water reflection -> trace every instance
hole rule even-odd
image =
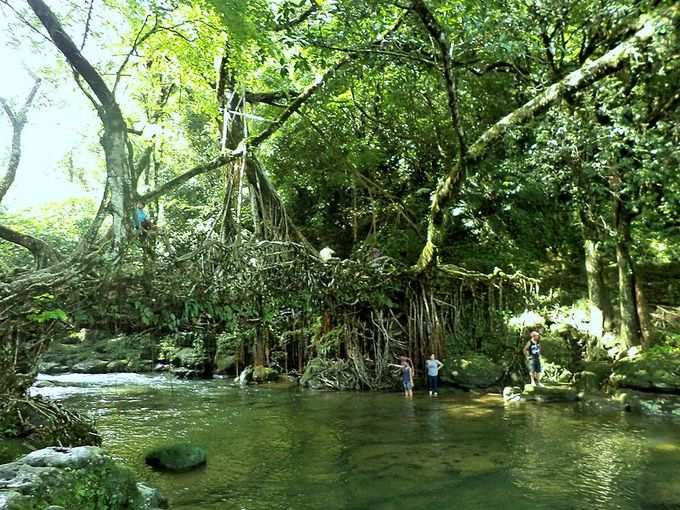
[[[504,406],[498,396],[484,397],[466,396],[406,399],[397,394],[312,393],[262,387],[237,388],[221,381],[175,383],[164,377],[135,376],[127,379],[114,375],[88,380],[64,377],[50,380],[57,386],[35,390],[56,393],[80,409],[93,409],[107,448],[130,463],[150,483],[160,487],[171,500],[173,509],[343,509],[416,509],[432,507],[466,509],[631,509],[651,508],[650,501],[665,497],[680,504],[680,489],[668,482],[680,468],[678,428],[665,422],[638,421],[627,416],[600,417],[580,415],[575,407],[556,405]],[[152,473],[142,462],[142,452],[149,447],[178,439],[188,440],[208,448],[208,466],[199,471],[177,475]]]

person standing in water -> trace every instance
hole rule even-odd
[[[409,398],[413,398],[413,375],[414,371],[411,362],[410,358],[401,355],[400,360],[400,365],[393,364],[389,364],[389,366],[397,367],[401,369],[402,375],[402,384],[404,391],[405,397]]]
[[[530,339],[525,346],[523,350],[528,362],[528,366],[532,385],[543,386],[540,381],[542,371],[540,355],[541,350],[540,343],[540,334],[534,330],[530,332]]]
[[[437,359],[436,358],[434,353],[431,353],[430,358],[426,361],[427,375],[427,384],[429,392],[429,396],[438,396],[438,373],[440,369],[444,366],[442,362]]]
[[[407,359],[402,359],[401,365],[402,371],[402,381],[405,395],[408,399],[413,397],[413,368]]]

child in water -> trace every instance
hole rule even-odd
[[[400,365],[390,364],[390,366],[399,367],[402,373],[402,384],[404,391],[405,397],[409,398],[413,398],[413,367],[410,362],[410,359],[404,356],[400,356]]]
[[[542,370],[540,355],[541,348],[540,347],[540,334],[534,330],[530,332],[530,339],[525,346],[523,350],[527,360],[532,385],[542,386],[544,385],[540,382]]]

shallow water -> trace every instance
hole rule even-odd
[[[68,402],[71,406],[94,413],[107,450],[124,459],[141,477],[169,497],[172,509],[235,510],[312,509],[341,510],[415,510],[429,508],[470,510],[503,508],[508,510],[645,509],[680,508],[680,423],[624,415],[600,416],[582,413],[575,405],[504,405],[498,397],[442,396],[435,400],[419,394],[410,402],[398,394],[318,393],[283,387],[235,387],[224,381],[173,381],[161,376],[111,374],[100,376],[49,376],[57,385],[36,391]],[[152,472],[143,462],[143,453],[147,448],[178,440],[186,440],[208,449],[208,466],[197,471],[177,475]]]

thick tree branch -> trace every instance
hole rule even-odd
[[[420,18],[424,26],[437,43],[439,49],[443,67],[443,75],[445,80],[450,113],[455,131],[458,137],[459,149],[459,158],[464,159],[467,151],[467,147],[460,114],[459,109],[456,76],[453,70],[454,66],[451,54],[451,46],[443,30],[423,0],[413,0],[413,8]]]
[[[141,196],[140,199],[145,202],[150,202],[182,185],[194,177],[220,168],[239,155],[228,152],[208,162],[197,165],[184,173],[166,182],[157,188]]]
[[[27,234],[21,233],[3,225],[0,225],[0,238],[25,248],[30,251],[34,258],[37,269],[41,269],[56,262],[59,258],[57,253],[45,242]]]
[[[113,95],[100,75],[75,45],[72,40],[66,33],[61,24],[49,7],[41,0],[26,0],[42,23],[48,32],[53,42],[64,55],[77,72],[88,84],[100,102],[107,113],[119,110]]]
[[[599,58],[589,62],[552,85],[533,99],[501,119],[488,129],[470,146],[464,165],[469,167],[482,161],[489,151],[499,143],[510,129],[523,125],[544,112],[554,104],[566,96],[587,87],[620,69],[631,58],[639,59],[641,54],[645,53],[650,42],[657,37],[662,37],[670,31],[677,30],[680,19],[680,7],[676,4],[659,12],[642,16],[632,28],[637,30],[626,40],[607,52]],[[452,167],[447,176],[441,180],[432,196],[428,225],[428,239],[414,268],[417,273],[429,268],[435,261],[440,240],[446,206],[456,198],[465,176],[463,161],[458,160]]]
[[[264,130],[257,135],[247,141],[249,147],[255,147],[268,138],[282,126],[290,116],[300,109],[303,104],[329,81],[338,71],[358,57],[356,54],[348,54],[316,79],[313,83],[303,90],[288,106],[281,115]],[[403,17],[399,17],[395,24],[386,31],[378,36],[372,44],[375,46],[382,46],[389,36],[397,30],[403,21]]]

